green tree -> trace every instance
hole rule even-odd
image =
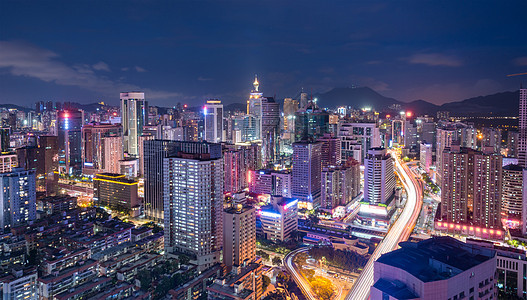
[[[255,254],[259,256],[263,258],[262,259],[266,261],[269,260],[270,257],[268,253],[262,250],[257,250]]]
[[[273,264],[278,266],[282,264],[282,260],[279,257],[275,256],[274,258],[273,256],[272,262]]]
[[[179,260],[181,264],[185,265],[189,263],[190,261],[190,257],[186,255],[183,254],[179,256]]]

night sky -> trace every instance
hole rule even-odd
[[[144,90],[151,105],[170,106],[177,102],[198,103],[209,97],[219,98],[225,102],[245,102],[256,72],[260,78],[261,88],[266,96],[295,97],[303,86],[306,91],[323,92],[335,87],[368,86],[384,95],[405,101],[420,99],[441,103],[518,88],[521,82],[527,83],[527,75],[507,78],[507,74],[527,72],[527,1],[395,1],[385,2],[363,1],[171,1],[15,1],[0,0],[0,103],[13,103],[28,106],[39,100],[118,103],[119,91]]]

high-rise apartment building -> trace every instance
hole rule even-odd
[[[333,209],[339,206],[345,206],[361,193],[360,186],[360,163],[350,158],[348,161],[338,166],[327,166],[322,169],[322,176],[321,207],[325,209]]]
[[[444,149],[442,156],[442,175],[440,217],[441,222],[453,225],[454,230],[458,229],[468,231],[472,228],[473,234],[487,233],[487,229],[493,229],[493,233],[502,228],[501,219],[502,179],[502,156],[491,151],[483,152],[468,148],[456,146]],[[480,232],[483,228],[486,232]]]
[[[92,124],[85,124],[82,128],[82,150],[83,174],[92,175],[102,172],[111,172],[112,166],[106,164],[116,160],[116,162],[122,158],[122,148],[118,145],[122,145],[122,140],[116,145],[117,139],[121,139],[122,129],[119,124],[90,123]]]
[[[335,137],[330,134],[326,134],[317,140],[322,143],[322,150],[321,154],[322,168],[330,166],[338,166],[342,163],[341,152],[341,143],[340,139]]]
[[[252,170],[248,171],[249,190],[251,193],[260,194],[274,195],[286,197],[291,197],[291,173],[287,171],[276,171],[267,169],[265,170]]]
[[[165,251],[169,253],[183,253],[191,256],[193,260],[197,261],[200,270],[204,270],[221,261],[221,250],[223,246],[223,193],[224,171],[222,158],[212,158],[209,153],[197,154],[180,152],[176,155],[168,157],[163,159],[163,184]]]
[[[219,143],[224,141],[223,134],[223,105],[220,100],[211,99],[207,101],[203,107],[204,123],[204,140],[210,143]]]
[[[523,167],[523,168],[527,168],[527,89],[523,88],[519,90],[520,99],[519,100],[519,132],[518,147],[518,151],[519,165]]]
[[[123,134],[123,151],[133,156],[137,156],[139,152],[138,139],[143,133],[143,126],[148,124],[148,103],[145,99],[145,96],[143,92],[126,92],[120,93],[121,107],[121,115]]]
[[[522,220],[522,212],[524,204],[523,199],[524,188],[523,183],[523,175],[524,171],[522,167],[518,165],[511,164],[503,167],[502,196],[502,214],[506,221],[507,225],[513,227],[518,227]]]
[[[223,217],[223,231],[224,235],[223,242],[223,262],[228,268],[232,268],[234,266],[242,266],[244,262],[250,262],[254,260],[256,255],[256,211],[254,207],[240,204],[237,204],[224,210]]]
[[[297,142],[293,144],[292,173],[292,197],[298,199],[300,203],[299,206],[308,208],[309,209],[315,208],[320,206],[321,186],[322,156],[322,143],[318,142]]]
[[[14,226],[21,225],[36,219],[36,197],[35,170],[24,170],[21,168],[14,168],[11,172],[5,173],[0,173],[0,229],[4,230]]]
[[[160,140],[146,140],[144,143],[144,194],[144,211],[147,218],[161,222],[164,216],[163,207],[164,203],[163,198],[164,189],[163,185],[166,179],[163,170],[163,159],[167,157],[176,155],[180,152],[187,153],[210,154],[210,157],[214,159],[222,157],[222,152],[221,145],[217,144],[198,142],[189,142]]]
[[[371,148],[368,152],[364,165],[365,165],[364,176],[364,200],[369,202],[372,204],[384,204],[392,200],[395,193],[395,178],[393,160],[390,154],[388,154],[386,148]]]

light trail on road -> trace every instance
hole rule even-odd
[[[379,244],[357,280],[345,299],[348,300],[363,300],[369,298],[370,288],[374,283],[374,272],[373,268],[374,262],[383,254],[391,251],[397,248],[399,242],[407,240],[411,234],[418,218],[422,204],[422,191],[415,177],[411,172],[406,165],[403,166],[396,157],[394,157],[396,170],[407,192],[407,198],[405,206],[401,214],[389,230],[385,237]]]
[[[309,248],[305,247],[304,248],[300,248],[293,251],[286,255],[284,259],[284,265],[290,274],[292,275],[293,279],[302,291],[305,296],[309,299],[314,300],[318,300],[318,298],[311,289],[310,285],[304,278],[293,264],[293,259],[296,254],[303,252],[307,252]]]

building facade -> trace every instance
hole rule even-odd
[[[145,96],[143,92],[126,92],[120,93],[121,107],[121,115],[123,135],[123,151],[133,156],[137,156],[139,152],[138,145],[138,139],[143,133],[143,126],[148,124],[148,103],[145,99]]]

